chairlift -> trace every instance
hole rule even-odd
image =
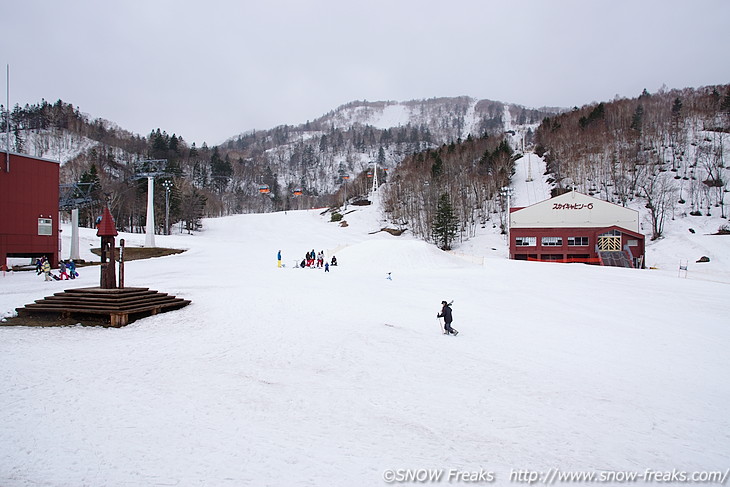
[[[302,195],[303,191],[302,188],[296,188],[292,190],[292,194],[295,196],[299,196]]]
[[[261,194],[270,193],[270,189],[268,185],[264,184],[263,184],[259,186],[259,191]]]

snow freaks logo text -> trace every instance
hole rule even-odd
[[[481,469],[472,471],[467,471],[455,469],[388,469],[383,472],[383,480],[387,483],[436,483],[440,482],[485,483],[491,483],[496,480],[496,476],[494,472]]]
[[[656,470],[648,468],[643,471],[563,471],[558,468],[551,468],[546,471],[511,469],[508,483],[534,485],[553,485],[565,483],[574,484],[607,484],[611,485],[644,483],[685,484],[714,484],[725,485],[730,475],[730,467],[724,471],[683,471],[675,469],[668,471]],[[481,469],[477,470],[441,469],[388,469],[383,472],[382,476],[385,483],[446,483],[485,484],[494,483],[497,479],[495,472]]]

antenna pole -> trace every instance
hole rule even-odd
[[[9,151],[10,146],[9,131],[10,122],[9,99],[9,63],[6,66],[6,129],[6,172],[10,172],[10,162]]]

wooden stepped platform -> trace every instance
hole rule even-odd
[[[179,309],[190,304],[190,301],[146,288],[122,288],[106,289],[98,287],[70,289],[41,299],[16,310],[18,314],[19,321],[29,318],[54,319],[60,322],[71,320],[77,320],[83,324],[84,320],[105,326],[120,327],[140,318],[160,313]]]

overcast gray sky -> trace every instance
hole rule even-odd
[[[0,20],[0,59],[3,71],[1,104],[6,105],[5,65],[10,65],[10,106],[61,99],[93,117],[106,119],[142,136],[157,128],[181,136],[189,143],[214,145],[241,132],[309,121],[353,100],[405,100],[463,95],[515,103],[531,107],[554,106],[572,107],[619,97],[637,97],[643,89],[695,87],[730,83],[730,1],[722,0],[543,0],[508,1],[504,0],[383,0],[361,1],[335,0],[212,0],[200,1],[178,0],[27,0],[2,2]]]

